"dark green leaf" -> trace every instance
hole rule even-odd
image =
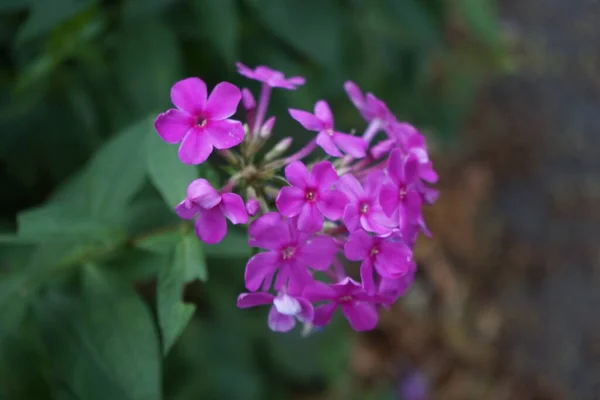
[[[2,0],[2,2],[0,2],[0,12],[8,12],[20,10],[25,8],[29,6],[34,1],[32,0]]]
[[[344,9],[338,6],[337,2],[316,0],[288,0],[284,2],[279,0],[247,0],[264,24],[278,37],[286,41],[297,50],[310,58],[325,67],[332,68],[340,63],[342,35],[341,25],[344,14]]]
[[[163,254],[168,254],[172,252],[175,247],[181,240],[181,234],[179,230],[172,230],[161,233],[151,234],[145,237],[141,238],[135,242],[136,247],[152,252]]]
[[[29,16],[23,27],[20,30],[18,34],[18,41],[25,41],[44,34],[56,27],[82,10],[95,3],[98,0],[55,0],[49,1],[39,0],[31,2],[33,6]]]
[[[459,12],[467,28],[476,38],[489,45],[497,44],[501,30],[500,27],[497,12],[495,8],[495,1],[491,0],[460,0],[455,3]]]
[[[159,346],[149,311],[135,293],[127,286],[121,284],[102,271],[92,266],[87,266],[83,272],[82,299],[54,295],[45,297],[39,304],[37,316],[41,327],[46,350],[53,361],[53,373],[59,376],[78,398],[93,400],[124,399],[133,400],[157,400],[161,398],[160,363]]]
[[[197,169],[193,166],[183,164],[179,159],[177,155],[177,146],[173,146],[166,143],[160,138],[156,132],[150,131],[146,139],[146,159],[149,177],[152,182],[160,192],[168,206],[172,209],[186,197],[186,191],[187,187],[191,181],[197,178]]]
[[[181,79],[181,52],[175,36],[161,21],[152,19],[147,21],[138,21],[125,26],[120,33],[121,40],[117,49],[116,60],[116,68],[121,85],[124,89],[137,115],[143,115],[169,106],[169,90],[176,80]]]
[[[213,45],[215,51],[221,53],[223,60],[232,66],[234,62],[238,59],[238,13],[236,4],[236,0],[194,0],[193,5],[197,15],[198,19],[206,37]]]
[[[195,307],[190,304],[184,304],[182,300],[185,283],[196,279],[207,280],[207,274],[204,256],[200,242],[193,234],[189,233],[182,236],[174,249],[172,262],[160,271],[158,282],[157,304],[159,321],[163,339],[163,350],[165,355],[186,326],[193,314]]]
[[[251,256],[251,249],[248,244],[247,234],[230,228],[227,235],[220,243],[213,245],[205,245],[204,250],[208,257],[229,258],[243,258]]]

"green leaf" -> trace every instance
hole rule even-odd
[[[201,27],[202,27],[207,38],[212,44],[215,51],[220,53],[224,61],[232,65],[238,58],[238,14],[236,0],[196,0],[192,3]]]
[[[152,20],[137,21],[125,25],[119,33],[120,40],[117,49],[115,67],[118,73],[118,79],[133,107],[133,111],[141,115],[168,107],[170,89],[176,80],[181,79],[182,69],[182,56],[178,42],[173,32],[159,20],[151,19]]]
[[[345,10],[337,5],[335,1],[309,0],[289,0],[285,1],[275,0],[246,0],[254,9],[263,24],[277,36],[287,42],[296,49],[324,67],[330,68],[339,65],[341,59],[342,39],[342,21]]]
[[[181,239],[181,234],[179,230],[174,230],[161,233],[149,235],[140,239],[135,242],[136,247],[152,252],[163,254],[170,254]]]
[[[182,298],[185,284],[197,278],[205,281],[207,277],[206,265],[200,242],[191,232],[182,236],[174,251],[172,261],[168,266],[160,271],[158,281],[157,305],[159,324],[161,328],[163,341],[163,352],[167,353],[188,323],[195,310],[195,306],[183,303]]]
[[[87,167],[87,175],[84,181],[88,185],[91,205],[91,214],[95,216],[113,215],[117,212],[124,211],[129,202],[140,188],[144,182],[146,171],[144,140],[148,132],[154,130],[152,118],[146,118],[129,127],[106,143],[93,158]]]
[[[487,45],[493,45],[498,43],[499,35],[501,31],[498,18],[497,11],[495,8],[495,1],[489,0],[460,0],[455,3],[458,11],[464,22],[468,30],[480,40]]]
[[[94,3],[98,0],[54,0],[50,1],[38,0],[32,2],[33,7],[29,16],[23,27],[20,30],[17,37],[17,41],[22,42],[42,35],[46,33]]]
[[[2,2],[0,2],[0,12],[10,12],[19,10],[28,7],[34,1],[32,0],[2,0]]]
[[[146,160],[149,177],[152,182],[159,191],[168,205],[172,210],[186,196],[186,192],[188,184],[199,176],[197,174],[197,169],[193,166],[183,164],[179,159],[177,155],[177,146],[173,146],[166,143],[158,136],[156,132],[152,131],[148,133],[146,140]]]
[[[232,229],[230,228],[227,235],[220,243],[212,245],[206,245],[204,248],[205,252],[208,257],[227,258],[245,258],[251,256],[251,249],[248,243],[247,235],[238,230]]]
[[[149,311],[136,294],[126,285],[121,284],[101,270],[93,266],[87,266],[83,271],[81,298],[66,297],[51,293],[40,300],[36,313],[46,350],[52,362],[52,369],[77,397],[92,400],[124,399],[133,400],[157,400],[161,398],[161,379],[159,346]]]

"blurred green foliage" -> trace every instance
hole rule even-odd
[[[351,336],[342,320],[304,340],[297,331],[283,337],[267,331],[265,310],[236,310],[235,296],[243,290],[243,266],[250,253],[243,231],[232,230],[222,244],[203,247],[188,226],[177,219],[171,208],[183,197],[188,182],[200,175],[214,182],[223,179],[215,166],[188,167],[177,162],[175,146],[164,145],[153,131],[152,117],[169,106],[169,89],[177,79],[198,75],[211,84],[224,80],[257,89],[235,74],[234,62],[240,60],[249,65],[266,64],[290,74],[307,76],[308,85],[294,92],[275,92],[272,110],[278,117],[276,135],[309,138],[285,115],[285,107],[309,108],[319,98],[327,98],[333,105],[339,127],[360,128],[360,120],[342,91],[343,81],[349,78],[386,101],[400,118],[410,120],[439,139],[450,139],[459,131],[481,79],[508,63],[492,0],[379,0],[0,0],[0,182],[1,188],[0,257],[0,399],[282,399],[300,393],[330,393],[333,398],[368,398],[356,389],[347,369]]]

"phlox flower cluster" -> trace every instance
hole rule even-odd
[[[199,239],[208,244],[219,243],[227,234],[227,219],[233,224],[248,224],[248,245],[254,249],[254,254],[247,262],[244,275],[247,292],[240,295],[236,303],[240,309],[269,304],[268,325],[273,331],[288,332],[299,322],[307,327],[327,325],[338,308],[352,328],[360,332],[377,327],[379,309],[388,307],[403,295],[414,279],[416,264],[413,258],[413,247],[420,232],[429,235],[422,213],[423,206],[436,201],[437,191],[429,186],[439,179],[428,156],[425,138],[414,126],[398,120],[384,102],[370,93],[364,94],[353,82],[346,82],[344,88],[349,98],[365,121],[364,134],[356,135],[341,131],[335,126],[333,113],[325,100],[316,101],[313,111],[290,109],[288,115],[307,130],[308,144],[293,154],[285,155],[293,140],[287,137],[265,150],[275,125],[275,117],[266,117],[272,88],[294,90],[306,83],[303,77],[286,78],[283,73],[262,65],[252,69],[238,62],[238,72],[244,77],[260,82],[258,101],[249,89],[241,89],[228,82],[218,83],[209,95],[205,82],[198,78],[188,78],[174,84],[171,91],[172,108],[156,117],[155,128],[165,142],[179,145],[178,156],[183,164],[205,163],[214,152],[225,160],[230,177],[223,187],[215,188],[204,178],[190,183],[185,197],[175,210],[182,219],[194,220],[195,231]],[[233,118],[241,101],[245,122]],[[359,264],[354,279],[347,272]]]

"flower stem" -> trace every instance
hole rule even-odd
[[[370,122],[362,136],[363,138],[367,143],[367,144],[371,142],[371,141],[380,129],[381,127],[380,119],[376,118]]]
[[[269,102],[270,98],[271,91],[271,87],[268,85],[263,83],[261,89],[257,111],[255,116],[253,130],[252,128],[253,135],[258,135],[265,117]]]

